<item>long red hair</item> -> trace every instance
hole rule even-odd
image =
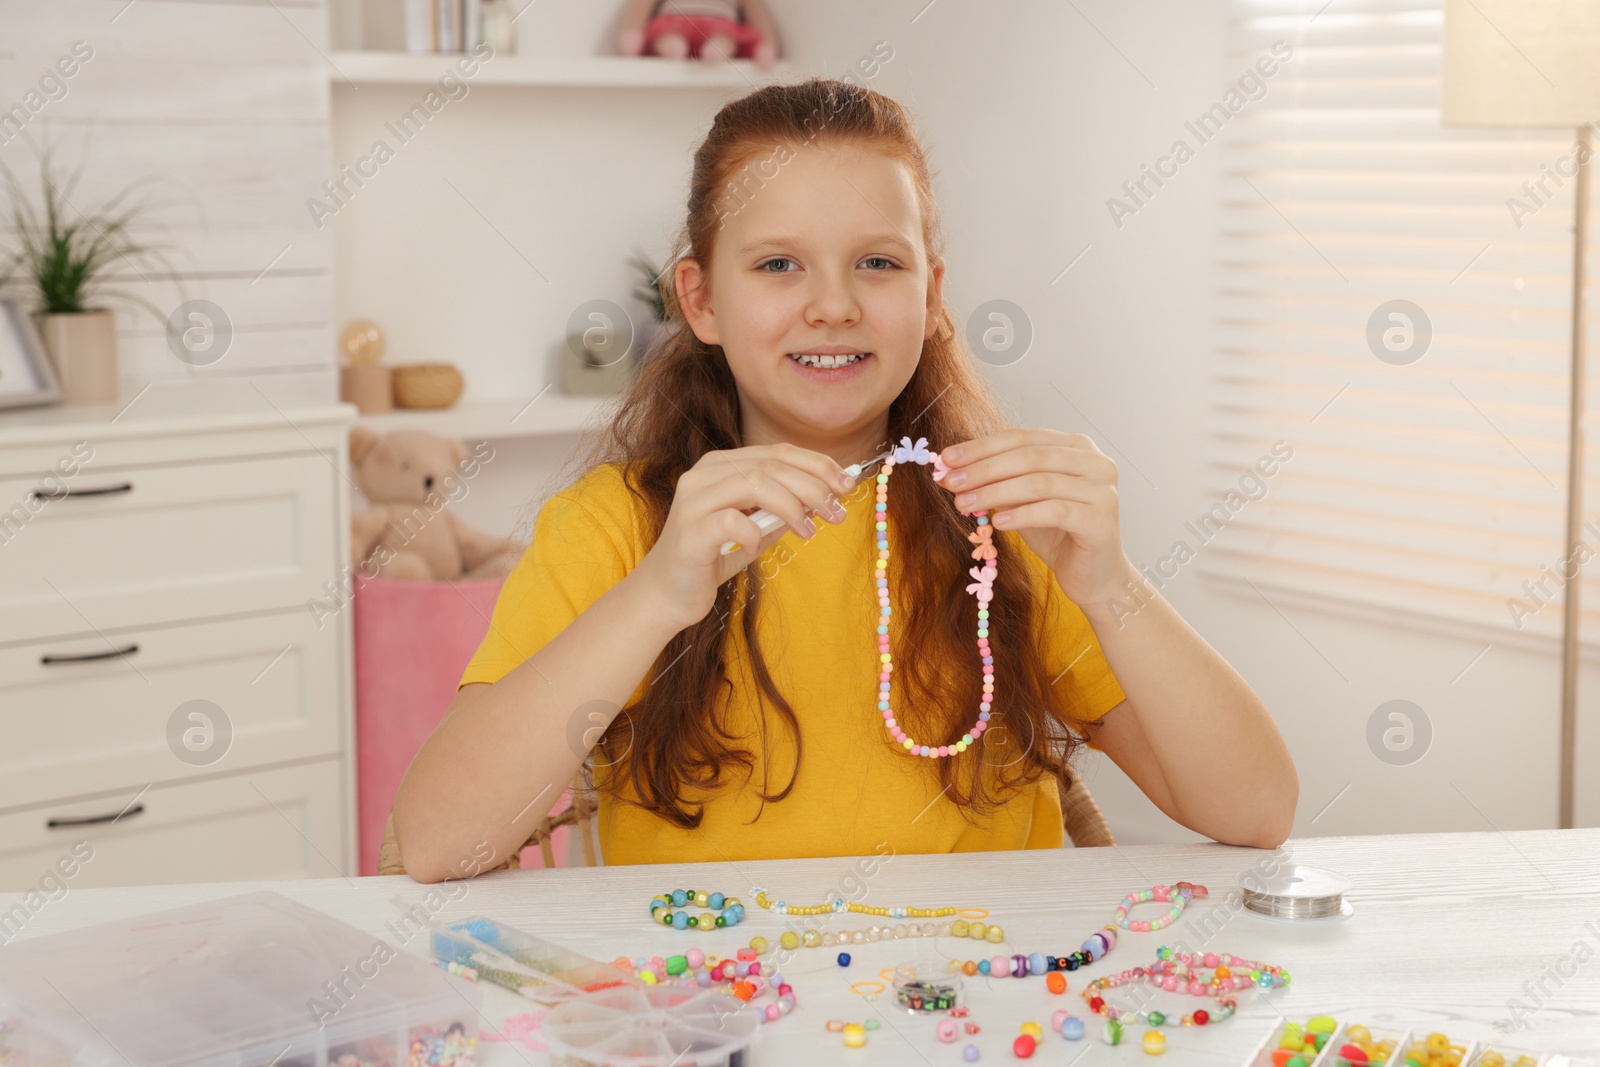
[[[794,769],[785,781],[773,782],[764,760],[760,794],[764,802],[780,802],[792,790],[803,756],[796,712],[775,685],[755,632],[763,585],[755,563],[719,588],[714,610],[669,641],[652,669],[644,698],[617,717],[596,748],[608,771],[596,785],[613,798],[640,806],[683,828],[699,825],[699,804],[684,797],[687,786],[701,796],[724,785],[724,774],[756,767],[750,738],[731,736],[717,716],[719,690],[733,690],[726,674],[729,619],[741,626],[760,700],[770,701],[796,745]],[[889,505],[890,525],[918,551],[896,554],[895,599],[900,630],[894,645],[898,715],[908,734],[934,744],[954,743],[969,727],[982,690],[972,642],[975,609],[967,592],[973,521],[956,510],[952,494],[925,477],[896,479]],[[764,87],[723,106],[695,155],[684,227],[669,263],[688,255],[709,275],[714,239],[731,198],[740,195],[733,177],[750,161],[781,146],[836,143],[859,144],[903,161],[915,180],[928,259],[939,257],[943,241],[926,158],[908,110],[886,96],[852,83],[815,77],[800,84]],[[578,466],[618,463],[653,544],[665,525],[677,480],[708,451],[741,448],[740,400],[722,347],[701,342],[685,322],[668,268],[659,280],[668,326],[620,400],[620,412],[579,457]],[[1044,655],[1042,591],[1029,568],[1001,565],[990,610],[997,686],[994,722],[971,758],[926,760],[953,802],[975,815],[990,811],[1016,786],[1050,774],[1066,789],[1081,726],[1058,705]],[[996,431],[1006,425],[998,404],[960,342],[960,332],[946,306],[910,380],[888,409],[889,441],[926,436],[935,449]],[[994,531],[1002,562],[1028,551],[1016,533]],[[862,679],[863,714],[877,714],[869,679]],[[941,670],[941,665],[971,663],[973,669]]]

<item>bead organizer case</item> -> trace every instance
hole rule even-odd
[[[259,892],[17,942],[0,953],[0,1061],[11,1067],[395,1067],[471,1067],[478,1032],[480,990],[459,983],[414,955],[273,892]]]
[[[1383,1062],[1385,1067],[1406,1067],[1408,1050],[1438,1031],[1428,1027],[1410,1028],[1362,1024],[1359,1020],[1338,1022],[1320,1051],[1313,1056],[1304,1053],[1304,1067],[1354,1067]],[[1575,1059],[1561,1053],[1540,1053],[1516,1048],[1499,1041],[1471,1041],[1451,1038],[1449,1051],[1440,1053],[1435,1061],[1418,1060],[1419,1067],[1442,1067],[1452,1063],[1457,1067],[1588,1067],[1588,1061]],[[1274,1055],[1286,1051],[1279,1048],[1291,1028],[1301,1026],[1291,1020],[1276,1025],[1261,1041],[1241,1067],[1290,1067],[1294,1055]],[[1341,1051],[1352,1042],[1352,1030],[1367,1029],[1371,1044],[1393,1042],[1393,1053],[1386,1061],[1341,1055]]]

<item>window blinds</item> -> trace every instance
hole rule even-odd
[[[1230,69],[1243,70],[1283,40],[1294,55],[1267,84],[1267,94],[1230,118],[1220,140],[1222,197],[1212,359],[1207,505],[1225,502],[1226,523],[1195,554],[1211,577],[1250,584],[1276,604],[1275,592],[1533,634],[1559,633],[1560,589],[1552,577],[1563,556],[1574,181],[1568,176],[1576,131],[1445,128],[1439,116],[1442,16],[1440,0],[1237,0],[1232,8]],[[1279,440],[1293,449],[1259,499],[1239,501],[1239,480]],[[1600,589],[1585,590],[1586,634],[1599,633]],[[1600,450],[1590,447],[1587,501],[1600,501]],[[1423,313],[1378,314],[1390,301],[1410,301]],[[1588,538],[1600,557],[1600,531]]]

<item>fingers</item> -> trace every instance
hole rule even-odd
[[[1046,475],[1057,475],[1079,480],[1087,485],[1115,486],[1118,478],[1116,464],[1083,435],[1056,433],[1052,431],[1024,431],[1031,435],[1013,447],[956,465],[945,461],[950,470],[940,484],[958,494],[958,506],[969,507],[961,498],[975,491],[980,492],[975,508],[980,509],[1016,500],[1019,487],[1013,486],[1008,495],[993,495],[985,491],[1012,479]],[[1040,498],[1049,491],[1047,484],[1061,486],[1066,483],[1037,480],[1032,483]],[[1062,490],[1066,499],[1086,499],[1078,494],[1089,491],[1081,488],[1076,491]],[[993,435],[979,441],[988,442],[1002,435]]]
[[[829,483],[832,460],[824,456],[821,477],[815,472],[819,465],[812,460],[804,460],[804,467],[793,465],[786,459],[773,456],[747,455],[734,459],[730,453],[724,464],[712,465],[713,480],[696,489],[696,509],[704,515],[728,509],[741,510],[763,508],[776,515],[802,537],[811,537],[817,529],[810,516],[814,514],[831,523],[843,522],[845,514]]]
[[[1055,473],[1030,473],[986,485],[976,490],[961,490],[956,494],[955,503],[963,512],[985,510],[992,513],[999,509],[1041,501],[1057,500],[1092,506],[1111,504],[1116,500],[1116,487],[1105,482],[1080,476]]]

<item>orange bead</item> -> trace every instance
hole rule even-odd
[[[962,970],[964,974],[968,976],[972,976],[978,974],[978,968],[975,961],[969,960],[963,964]]]
[[[1230,977],[1231,973],[1230,969],[1226,966],[1218,966],[1214,973],[1217,978],[1224,979]]]
[[[1052,971],[1046,973],[1046,984],[1047,988],[1051,993],[1058,994],[1062,994],[1066,992],[1067,988],[1067,983],[1063,975],[1058,971]]]
[[[739,1000],[749,1002],[755,994],[755,988],[753,984],[747,981],[734,982],[731,991]]]

